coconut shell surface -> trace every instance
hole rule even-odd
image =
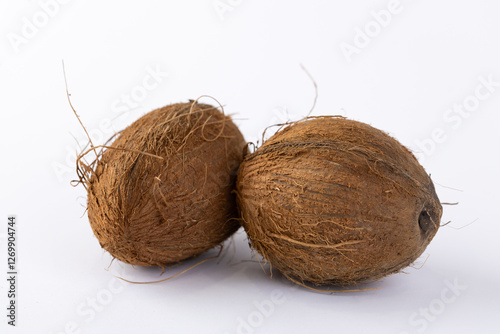
[[[253,153],[246,156],[238,173],[237,185],[238,201],[244,227],[249,237],[252,247],[288,278],[318,285],[349,285],[368,280],[374,280],[399,271],[413,262],[420,256],[436,233],[439,227],[442,209],[430,177],[409,150],[387,134],[363,123],[338,117],[323,116],[300,121],[287,126],[275,134]]]
[[[130,264],[145,266],[164,266],[190,258],[218,245],[238,229],[236,202],[233,192],[237,169],[242,159],[242,151],[245,144],[244,138],[232,120],[213,106],[193,102],[169,105],[146,114],[121,132],[111,146],[105,150],[91,166],[80,165],[79,169],[88,193],[88,215],[91,227],[101,246],[117,259]]]

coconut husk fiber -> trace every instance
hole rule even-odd
[[[399,271],[414,262],[423,252],[438,230],[442,213],[442,209],[430,177],[411,152],[387,134],[364,123],[333,116],[313,117],[287,125],[266,141],[253,153],[247,155],[240,166],[237,181],[238,204],[241,212],[242,223],[248,235],[252,247],[287,277],[297,282],[308,282],[318,285],[349,285],[380,278]]]
[[[233,191],[237,170],[242,159],[245,140],[231,118],[210,105],[191,102],[174,104],[154,110],[140,118],[120,133],[110,146],[98,154],[98,158],[91,164],[85,164],[81,155],[78,161],[78,173],[88,192],[88,216],[91,227],[101,246],[115,258],[126,263],[143,266],[165,266],[190,258],[218,245],[239,228],[235,198]]]

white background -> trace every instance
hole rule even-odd
[[[241,1],[237,0],[159,1],[53,1],[4,0],[0,1],[0,223],[0,305],[0,333],[422,333],[498,333],[500,262],[498,205],[500,184],[498,175],[500,126],[500,2],[493,0],[401,0],[394,9],[389,0],[365,1]],[[299,65],[304,64],[317,82],[319,97],[313,115],[338,114],[382,128],[412,149],[434,179],[441,202],[460,202],[444,208],[443,227],[413,268],[360,288],[380,288],[362,292],[323,294],[292,286],[276,273],[263,272],[241,229],[220,260],[206,262],[176,279],[157,284],[135,285],[116,280],[115,275],[138,281],[158,280],[197,263],[197,259],[169,270],[162,277],[158,269],[135,268],[115,261],[100,248],[84,214],[85,189],[70,187],[78,144],[85,144],[85,136],[66,100],[61,62],[64,58],[72,101],[95,142],[100,143],[151,109],[207,94],[216,97],[234,117],[248,141],[256,141],[266,126],[306,116],[314,99],[314,86]],[[6,326],[6,222],[9,214],[17,214],[19,266],[18,328]],[[213,250],[200,258],[216,254]],[[388,18],[387,7],[394,10]]]

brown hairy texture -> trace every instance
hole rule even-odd
[[[286,126],[275,134],[253,153],[246,156],[239,169],[237,181],[237,198],[241,214],[242,223],[249,237],[252,247],[286,276],[294,281],[309,282],[318,285],[349,285],[368,280],[374,280],[398,271],[412,263],[420,256],[439,228],[442,209],[430,178],[411,152],[387,134],[366,124],[336,116],[323,116],[306,119]]]
[[[82,159],[87,152],[81,154],[78,160],[78,174],[88,193],[88,215],[91,227],[101,246],[117,259],[130,264],[145,266],[165,266],[190,258],[218,245],[238,229],[237,210],[233,190],[238,167],[243,157],[244,138],[231,119],[213,106],[193,102],[175,104],[154,110],[139,119],[121,132],[112,144],[98,154],[97,160],[87,166]]]

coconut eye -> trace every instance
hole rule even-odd
[[[421,230],[424,234],[427,234],[428,231],[432,229],[433,225],[432,219],[431,218],[428,212],[424,209],[420,214],[418,219],[418,223]]]

